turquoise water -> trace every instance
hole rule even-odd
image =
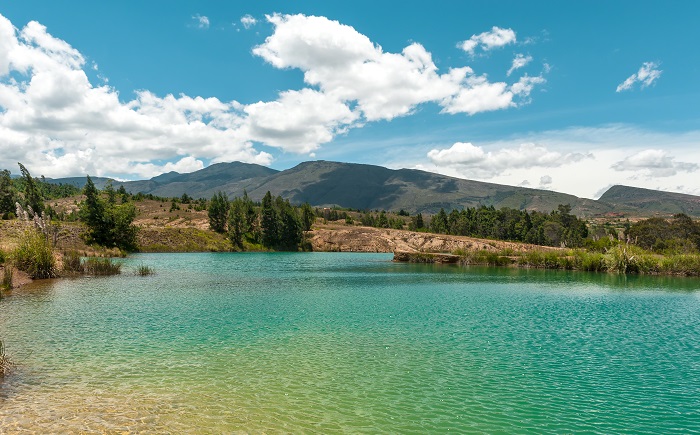
[[[700,429],[700,280],[694,279],[638,277],[551,271],[398,264],[385,254],[143,254],[126,260],[122,276],[52,281],[17,290],[0,301],[0,335],[19,366],[0,386],[0,432],[71,432],[218,433],[224,432],[415,433],[467,432],[506,433],[689,433]],[[136,277],[133,271],[139,263],[155,267],[156,276]]]

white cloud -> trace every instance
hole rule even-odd
[[[151,160],[176,160],[180,166],[196,162],[196,158],[215,159],[226,156],[249,162],[270,164],[272,155],[254,149],[249,138],[243,135],[241,126],[245,123],[245,115],[240,104],[222,102],[217,99],[171,95],[161,98],[146,91],[139,92],[136,99],[125,103],[120,102],[117,92],[108,86],[93,86],[84,71],[85,61],[81,54],[68,44],[53,37],[40,24],[32,22],[19,32],[5,18],[0,18],[1,49],[0,64],[6,71],[0,78],[0,135],[4,138],[0,143],[0,166],[11,168],[20,160],[36,173],[54,177],[86,173],[101,175],[107,172],[138,175],[153,172],[158,165],[151,164]],[[167,169],[167,163],[159,168]]]
[[[641,83],[640,88],[643,89],[652,85],[655,81],[659,79],[663,71],[659,69],[659,63],[655,62],[645,62],[640,68],[637,73],[633,74],[615,88],[617,93],[632,89],[636,83]]]
[[[534,86],[544,82],[542,77],[522,77],[514,83],[489,82],[486,76],[476,74],[468,67],[454,68],[440,74],[429,53],[421,44],[411,44],[398,53],[387,52],[351,27],[320,17],[277,15],[267,17],[275,31],[253,52],[278,68],[297,68],[303,71],[306,89],[281,91],[277,99],[246,105],[231,101],[183,95],[158,96],[146,90],[139,91],[131,102],[120,100],[117,90],[107,85],[108,79],[100,75],[101,85],[92,84],[84,71],[96,64],[87,64],[82,54],[66,42],[54,37],[40,23],[30,22],[20,31],[0,14],[0,138],[0,167],[12,167],[20,160],[36,173],[54,177],[87,173],[98,175],[118,174],[123,178],[148,176],[175,168],[198,168],[203,161],[215,162],[236,160],[270,165],[273,155],[256,149],[258,143],[278,148],[285,152],[309,154],[338,135],[371,121],[388,120],[413,113],[418,105],[430,102],[440,105],[445,113],[475,113],[512,107],[526,102]],[[205,29],[209,22],[207,17],[196,15],[194,19]]]
[[[545,175],[541,177],[540,178],[539,188],[545,189],[552,185],[553,181],[552,177],[548,175]]]
[[[249,29],[257,23],[257,19],[255,19],[252,15],[248,14],[247,14],[242,17],[241,17],[240,21],[244,27],[245,29]]]
[[[579,153],[563,153],[549,150],[545,147],[530,143],[521,144],[516,148],[502,148],[495,151],[486,151],[481,147],[468,143],[458,142],[446,149],[433,149],[426,155],[435,165],[451,167],[460,170],[467,170],[484,178],[489,178],[516,169],[521,169],[557,167],[580,161],[592,156]]]
[[[471,144],[441,148],[433,146],[426,159],[416,159],[387,163],[391,168],[411,167],[452,176],[509,185],[535,185],[533,173],[539,168],[546,168],[546,174],[552,177],[552,184],[547,188],[588,198],[597,198],[610,186],[620,184],[667,191],[675,191],[700,196],[700,188],[697,183],[697,172],[700,167],[700,130],[684,132],[656,132],[629,125],[605,125],[597,127],[576,127],[519,135],[478,147]],[[665,149],[659,152],[659,144],[664,144]],[[676,156],[684,156],[680,162]]]
[[[524,67],[528,64],[533,60],[532,56],[520,54],[516,54],[516,57],[513,59],[511,68],[507,72],[507,76],[509,76],[516,70]]]
[[[634,171],[643,173],[646,177],[668,177],[673,176],[681,172],[696,172],[700,167],[698,164],[689,162],[678,162],[675,158],[666,151],[658,149],[647,149],[628,156],[612,165],[612,168],[618,171]]]
[[[208,29],[210,26],[210,22],[208,17],[207,16],[203,16],[199,14],[195,14],[197,15],[192,16],[192,18],[195,22],[198,28],[203,29]]]
[[[516,33],[511,29],[505,29],[495,26],[489,31],[476,35],[472,35],[470,39],[463,41],[457,46],[471,55],[474,55],[476,49],[480,48],[485,51],[504,46],[516,42]]]
[[[443,74],[439,74],[430,54],[421,44],[414,43],[404,48],[401,53],[386,52],[352,27],[321,17],[298,15],[274,15],[266,17],[275,27],[274,33],[262,44],[254,49],[253,53],[261,57],[277,68],[297,68],[303,70],[306,84],[319,87],[321,91],[342,102],[356,102],[358,110],[367,121],[386,120],[411,114],[417,105],[428,102],[434,102],[442,105],[446,113],[464,113],[473,114],[484,111],[501,109],[514,106],[513,96],[527,96],[522,84],[490,83],[485,76],[476,76],[470,67],[454,68]],[[531,86],[545,81],[540,76],[539,81],[530,79]],[[486,38],[484,44],[497,44],[492,39]],[[522,90],[516,93],[511,90],[511,85]]]
[[[304,89],[300,91],[289,91],[283,92],[278,100],[271,102],[260,102],[246,106],[244,110],[248,116],[245,123],[245,129],[250,139],[297,153],[308,153],[318,148],[321,144],[331,141],[335,135],[351,125],[358,117],[357,113],[353,112],[343,103],[329,95],[309,89]]]

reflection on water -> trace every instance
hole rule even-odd
[[[599,432],[658,433],[687,432],[700,426],[699,280],[515,269],[395,264],[384,254],[144,254],[126,260],[123,276],[52,281],[21,289],[0,301],[0,335],[20,365],[0,386],[0,432],[193,432],[448,432]],[[155,267],[155,277],[136,277],[132,271],[141,263]]]

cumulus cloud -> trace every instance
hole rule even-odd
[[[386,120],[411,114],[420,103],[434,102],[440,104],[446,113],[466,113],[471,115],[480,112],[501,109],[515,106],[514,97],[526,99],[534,85],[545,82],[544,77],[524,78],[513,84],[502,82],[489,82],[485,75],[476,75],[470,67],[453,68],[440,75],[430,53],[421,44],[414,43],[404,48],[401,53],[386,52],[352,27],[321,17],[298,15],[276,15],[266,16],[275,27],[275,32],[262,44],[252,51],[277,68],[297,68],[303,71],[306,84],[320,87],[322,92],[342,102],[356,102],[356,109],[367,121]],[[487,48],[497,46],[499,37],[479,36]],[[512,30],[499,29],[500,33],[509,35]]]
[[[252,15],[248,14],[247,14],[240,18],[240,22],[241,22],[245,29],[249,29],[257,23],[257,19],[255,19]]]
[[[647,176],[652,177],[668,177],[673,176],[681,172],[696,172],[700,166],[695,163],[676,161],[675,157],[663,150],[655,149],[646,149],[626,157],[611,166],[617,171],[640,171]]]
[[[534,59],[530,55],[516,54],[516,57],[513,59],[511,68],[507,72],[507,76],[509,76],[516,70],[524,67]]]
[[[637,73],[633,74],[615,88],[617,93],[632,89],[636,83],[640,83],[640,88],[643,89],[652,85],[655,81],[659,79],[663,71],[659,69],[660,64],[656,62],[645,62],[640,68]]]
[[[470,39],[463,41],[458,44],[458,47],[471,55],[474,55],[477,48],[487,51],[507,45],[516,42],[516,33],[511,29],[506,29],[495,26],[490,30],[477,35],[472,35]]]
[[[558,167],[592,157],[581,153],[563,153],[549,150],[545,147],[530,143],[522,144],[516,148],[504,148],[494,151],[486,151],[481,147],[469,143],[457,142],[449,148],[443,149],[433,149],[426,155],[437,166],[450,167],[467,170],[481,177],[487,178],[495,176],[513,169],[526,169],[538,167]]]
[[[99,85],[92,84],[84,71],[90,68],[82,54],[66,42],[52,36],[45,27],[34,21],[19,30],[0,14],[0,136],[0,166],[11,167],[18,161],[26,163],[34,172],[54,177],[87,173],[96,175],[117,174],[122,177],[145,177],[172,170],[198,169],[205,161],[217,162],[234,160],[270,165],[273,155],[255,148],[261,143],[287,152],[309,154],[338,135],[371,121],[388,120],[413,113],[418,105],[431,102],[442,106],[443,112],[472,114],[526,104],[534,87],[544,82],[544,78],[524,76],[512,83],[491,82],[468,67],[454,68],[440,74],[429,52],[419,43],[410,44],[399,53],[387,52],[351,27],[326,18],[300,15],[273,15],[266,17],[274,26],[274,32],[253,52],[275,67],[301,69],[307,88],[280,92],[277,99],[249,104],[183,95],[156,95],[146,90],[138,91],[134,100],[123,102],[105,77]],[[207,17],[195,15],[194,19],[205,29],[209,22]]]

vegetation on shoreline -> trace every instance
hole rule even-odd
[[[499,252],[475,251],[454,253],[460,256],[459,263],[463,265],[515,266],[527,268],[573,270],[627,274],[700,276],[700,255],[694,254],[687,254],[659,255],[635,246],[623,244],[619,244],[603,252],[594,252],[582,249],[573,249],[554,251],[542,251],[538,250],[517,253],[507,250]]]
[[[73,249],[102,252],[107,250],[155,252],[311,250],[310,231],[315,221],[340,222],[351,227],[361,225],[382,228],[406,229],[423,233],[453,235],[566,248],[562,254],[546,251],[523,254],[482,252],[476,247],[462,254],[464,264],[516,264],[521,266],[637,273],[697,274],[700,249],[700,224],[685,215],[677,215],[670,219],[654,218],[634,222],[602,223],[586,222],[571,213],[571,207],[563,204],[550,213],[483,206],[440,212],[432,216],[411,215],[403,210],[396,212],[342,209],[338,207],[314,209],[308,203],[298,206],[268,192],[261,202],[255,202],[244,192],[243,197],[230,200],[222,192],[209,199],[196,199],[184,194],[180,197],[162,198],[147,194],[129,194],[122,185],[115,191],[109,182],[100,192],[88,176],[81,197],[58,202],[52,199],[82,193],[78,188],[47,183],[43,178],[32,178],[27,169],[20,164],[21,178],[11,179],[7,170],[0,173],[0,213],[6,218],[18,217],[34,224],[34,230],[47,241],[16,230],[18,246],[7,255],[9,261],[35,278],[55,276],[60,273],[85,273],[87,261],[65,255],[65,251]],[[61,245],[64,253],[62,270],[57,271],[56,256],[47,253],[56,249],[59,235],[69,234],[73,241]],[[90,273],[101,273],[111,267],[90,260]],[[52,216],[63,222],[80,221],[59,226],[51,223]],[[91,247],[77,242],[79,233]],[[16,200],[17,211],[9,212],[11,202]],[[137,226],[133,222],[140,213],[145,213]],[[12,267],[5,267],[4,275],[12,273]],[[201,225],[208,220],[210,231]]]

